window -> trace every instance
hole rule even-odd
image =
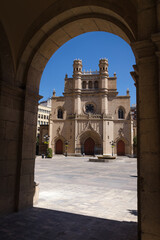
[[[118,113],[118,118],[120,119],[124,119],[124,112],[122,108],[119,108]]]
[[[62,109],[58,109],[57,118],[62,119],[63,119],[63,113]]]
[[[95,81],[94,84],[94,88],[97,89],[98,89],[98,81]]]
[[[43,115],[41,115],[41,119],[43,119]]]
[[[88,86],[90,90],[92,87],[92,83],[93,82],[89,81],[89,85]]]
[[[46,119],[46,115],[44,115],[44,119]]]
[[[94,113],[95,109],[94,111],[94,105],[92,104],[87,104],[85,107],[86,114],[87,113]]]
[[[85,89],[86,89],[86,82],[84,80],[82,83],[82,88]]]

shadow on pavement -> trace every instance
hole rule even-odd
[[[137,216],[138,216],[138,211],[136,210],[130,210],[129,208],[128,213],[129,211],[132,215]]]
[[[137,223],[133,222],[123,222],[112,220],[98,218],[94,217],[86,216],[64,212],[52,210],[39,208],[32,208],[21,212],[12,214],[2,218],[0,218],[0,239],[3,240],[53,240],[118,240],[137,240]]]

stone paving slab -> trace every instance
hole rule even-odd
[[[40,183],[40,194],[39,203],[33,208],[6,216],[0,218],[0,240],[137,240],[137,188],[136,184],[137,180],[136,159],[122,158],[118,158],[115,162],[111,161],[107,163],[89,163],[87,157],[80,158],[56,156],[51,159],[43,159],[39,156],[36,160],[35,177],[36,181]]]
[[[35,173],[36,181],[39,182],[39,190],[40,188],[38,207],[85,215],[90,216],[115,220],[122,221],[137,221],[137,215],[132,213],[137,211],[137,179],[136,158],[120,157],[115,160],[111,160],[105,163],[95,162],[89,162],[87,157],[78,158],[74,157],[55,156],[51,159],[43,159],[39,156],[36,160],[36,169]]]
[[[134,222],[117,221],[98,218],[68,213],[46,209],[38,208],[33,208],[17,213],[16,213],[0,219],[0,239],[3,240],[137,240],[137,224]]]

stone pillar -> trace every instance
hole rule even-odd
[[[18,161],[17,172],[17,195],[16,193],[17,203],[16,210],[18,211],[19,210],[33,205],[34,185],[34,176],[35,154],[36,132],[37,119],[38,103],[39,99],[39,95],[36,95],[29,91],[31,90],[26,90],[26,92],[24,100],[24,112],[22,125],[21,140],[19,148],[20,149]]]
[[[113,136],[114,131],[113,126],[113,121],[108,121],[104,116],[103,121],[103,155],[111,155],[112,153],[112,148],[110,143],[113,139],[114,141],[114,134]]]
[[[74,95],[75,93],[74,102],[74,113],[76,114],[80,114],[81,112],[81,94],[80,96],[81,92],[82,84],[81,80],[82,70],[82,61],[80,60],[74,60],[73,65],[73,73],[74,89]]]
[[[133,156],[133,121],[131,118],[130,123],[130,134],[131,132],[130,141],[130,155]]]
[[[50,114],[49,123],[49,137],[50,135],[49,140],[49,146],[47,147],[52,148],[53,154],[55,153],[53,148],[52,147],[52,140],[53,136],[52,138],[53,128],[53,122]]]
[[[101,113],[105,114],[105,117],[108,113],[108,95],[106,94],[102,96],[101,105]]]
[[[77,115],[75,115],[75,127],[74,125],[75,129],[74,134],[74,139],[75,147],[74,145],[75,151],[76,154],[77,152],[76,150],[77,146],[77,125],[78,127],[77,119]]]
[[[82,95],[78,94],[76,96],[75,94],[74,103],[74,113],[79,114],[77,115],[81,114],[81,96]]]
[[[155,47],[151,40],[146,40],[137,42],[132,45],[136,58],[137,62],[137,66],[139,77],[137,78],[139,82],[136,82],[137,92],[137,114],[138,150],[138,207],[139,239],[141,236],[141,240],[147,240],[149,239],[156,240],[160,239],[160,213],[160,204],[159,206],[160,198],[160,160],[160,131],[159,133],[160,126],[159,103],[159,84],[158,67],[157,60],[155,52]]]
[[[108,75],[109,77],[108,72],[108,60],[106,59],[100,59],[99,64],[100,80],[100,91],[102,92],[101,109],[101,113],[107,115],[108,113],[108,96],[107,98],[108,90]]]
[[[1,199],[0,212],[1,214],[10,212],[17,211],[23,208],[30,207],[33,205],[33,198],[35,186],[34,183],[34,173],[36,142],[36,134],[37,118],[38,104],[39,96],[29,93],[25,88],[25,90],[18,87],[9,86],[5,85],[1,85],[0,91],[1,95],[0,107],[1,111],[0,124],[1,133],[0,146],[1,170],[0,179],[2,188],[0,186],[1,194]]]

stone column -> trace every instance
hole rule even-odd
[[[73,73],[74,89],[74,113],[76,114],[80,114],[81,112],[81,91],[82,85],[81,87],[82,83],[81,81],[82,69],[82,61],[80,60],[74,60],[73,65]]]
[[[77,115],[81,114],[81,98],[80,94],[76,94],[78,95],[75,95],[74,102],[74,113],[79,114]]]
[[[105,113],[105,117],[108,113],[108,95],[106,94],[104,95],[102,95],[101,106],[101,111],[104,115]]]
[[[108,113],[108,96],[107,98],[108,90],[108,75],[109,77],[108,70],[108,60],[106,59],[100,59],[99,64],[100,80],[100,91],[102,92],[101,109],[101,113],[107,115]]]
[[[78,126],[77,119],[77,114],[75,114],[75,127],[74,125],[75,129],[74,135],[74,139],[75,147],[74,145],[75,149],[75,153],[77,153],[76,149],[77,147],[77,124]]]
[[[160,213],[160,204],[159,206],[160,198],[160,160],[159,162],[160,156],[160,133],[159,131],[160,127],[159,104],[159,81],[157,60],[155,52],[155,47],[151,40],[145,40],[137,42],[132,45],[136,58],[139,77],[138,78],[138,82],[136,82],[137,92],[137,117],[138,146],[138,208],[139,236],[143,240],[151,239],[154,240],[158,240],[160,237]]]
[[[21,141],[19,144],[19,150],[20,148],[17,170],[17,185],[16,183],[17,191],[16,197],[17,199],[17,204],[16,209],[19,210],[33,205],[34,185],[34,178],[35,156],[35,151],[36,135],[37,115],[38,107],[39,95],[34,94],[30,90],[26,90],[24,101],[24,108],[23,121],[21,127]]]
[[[103,155],[111,155],[112,153],[112,148],[110,142],[113,141],[114,141],[114,137],[113,133],[114,133],[113,121],[108,121],[104,116],[103,121]]]

